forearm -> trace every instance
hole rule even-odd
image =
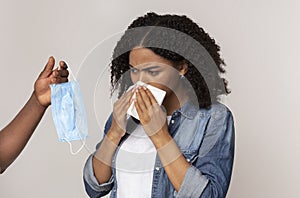
[[[47,107],[42,106],[38,101],[34,93],[33,93],[28,101],[22,109],[17,115],[0,133],[0,166],[2,171],[6,169],[17,157],[23,149],[30,138],[41,119]]]
[[[113,129],[111,129],[104,138],[99,148],[96,152],[93,158],[93,166],[95,177],[96,177],[99,184],[100,184],[108,182],[112,174],[111,165],[113,156],[120,141],[121,137],[117,135],[114,135],[117,133],[114,133]]]
[[[159,156],[162,164],[167,175],[176,191],[178,192],[184,180],[185,175],[190,165],[182,154],[176,143],[174,141],[167,130],[166,132],[166,129],[160,131],[154,135],[150,137],[157,150]]]

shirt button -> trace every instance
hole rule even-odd
[[[190,162],[190,159],[185,160],[188,162]]]
[[[156,171],[160,171],[158,170],[161,168],[157,167],[155,169]]]
[[[173,120],[171,120],[171,124],[174,124],[175,121]]]

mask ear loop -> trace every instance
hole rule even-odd
[[[84,139],[82,146],[75,152],[74,153],[72,145],[69,141],[65,141],[69,144],[70,152],[72,155],[76,155],[82,150],[86,143],[86,139]]]
[[[76,155],[82,150],[86,143],[86,139],[84,139],[83,143],[79,149],[75,152],[73,151],[73,147],[71,143],[70,142],[70,141],[65,140],[69,145],[70,152],[72,155]],[[70,74],[74,81],[76,81],[76,80],[75,76],[70,67],[68,67],[69,74]],[[81,140],[83,139],[80,134],[79,132],[79,135]],[[60,70],[60,67],[59,68]]]

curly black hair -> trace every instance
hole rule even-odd
[[[114,50],[110,67],[111,69],[111,95],[117,89],[119,89],[118,97],[120,97],[132,84],[128,70],[130,69],[129,64],[129,53],[134,47],[141,46],[150,49],[156,54],[170,61],[176,66],[184,62],[189,66],[185,75],[186,80],[190,83],[196,95],[199,108],[209,108],[212,103],[218,100],[218,96],[225,94],[229,94],[230,92],[227,86],[227,81],[220,76],[225,72],[225,62],[220,56],[220,47],[216,44],[215,40],[208,35],[205,31],[194,22],[186,16],[172,15],[168,14],[164,15],[159,15],[153,12],[146,13],[146,15],[139,17],[130,24],[124,34],[118,42]],[[186,34],[190,39],[181,36]],[[169,30],[174,30],[171,34]],[[202,55],[206,53],[208,55]]]

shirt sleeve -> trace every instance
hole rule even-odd
[[[100,184],[98,183],[97,179],[94,174],[93,166],[92,162],[94,154],[93,152],[88,158],[84,167],[83,174],[83,178],[86,192],[91,198],[95,198],[104,196],[110,192],[113,187],[114,182],[114,178],[112,175],[108,182]],[[112,114],[111,114],[105,125],[104,130],[104,135],[107,133],[111,125],[112,119]],[[96,149],[98,149],[101,144],[101,142],[97,144]]]
[[[186,197],[217,198],[221,198],[225,197],[229,187],[231,177],[234,155],[234,141],[235,141],[233,117],[230,111],[227,109],[212,114],[205,131],[202,143],[200,147],[199,152],[195,159],[191,163],[180,189],[175,197]]]

